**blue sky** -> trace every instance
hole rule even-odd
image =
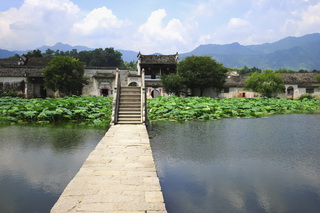
[[[273,42],[288,36],[301,36],[307,34],[320,32],[320,0],[194,0],[135,0],[27,0],[0,0],[0,49],[17,50],[34,49],[43,45],[53,45],[58,42],[67,43],[71,45],[82,45],[94,48],[114,47],[116,49],[122,49],[140,51],[145,54],[149,54],[157,52],[168,54],[189,52],[201,44],[226,44],[236,42],[245,45]]]

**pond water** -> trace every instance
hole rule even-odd
[[[74,176],[90,153],[105,134],[106,130],[100,129],[90,129],[80,128],[76,126],[71,127],[47,126],[28,126],[2,125],[0,128],[0,212],[6,213],[7,212],[37,212],[42,213],[49,212],[52,207],[66,186]]]
[[[293,114],[251,119],[226,119],[214,121],[177,123],[169,122],[155,122],[150,126],[151,143],[168,213],[255,212],[298,212],[319,212],[320,208],[320,115],[311,115]]]

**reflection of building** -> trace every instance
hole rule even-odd
[[[138,55],[138,76],[144,68],[145,72],[145,81],[147,93],[148,98],[152,97],[163,96],[165,93],[162,87],[161,82],[161,75],[166,74],[175,73],[176,71],[177,66],[178,62],[178,52],[174,55],[142,55],[140,52]]]

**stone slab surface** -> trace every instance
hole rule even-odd
[[[86,160],[76,175],[67,186],[58,200],[51,210],[51,213],[59,213],[68,212],[72,213],[79,212],[94,212],[117,213],[163,213],[167,212],[165,206],[164,200],[156,170],[148,135],[145,125],[116,125],[111,127]]]

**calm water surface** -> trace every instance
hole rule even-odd
[[[168,212],[173,213],[184,213],[239,212],[295,212],[299,213],[320,212],[320,115],[283,115],[266,118],[250,119],[226,119],[217,121],[176,123],[168,122],[157,122],[152,124],[150,130],[152,147]]]
[[[94,148],[103,136],[106,131],[102,129],[85,129],[77,127],[70,127],[48,126],[44,127],[38,126],[0,126],[0,213],[15,212],[37,212],[42,213],[49,212],[51,208],[57,200],[64,189],[77,172],[89,154]]]

